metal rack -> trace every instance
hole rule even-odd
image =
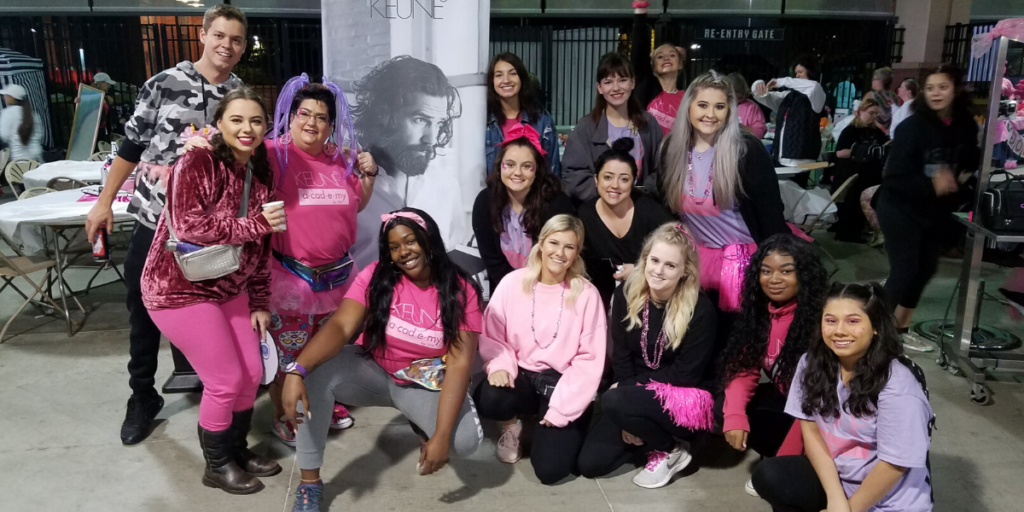
[[[955,324],[952,337],[939,336],[940,350],[938,365],[963,371],[972,384],[971,399],[975,404],[984,405],[990,403],[990,394],[985,382],[987,369],[997,370],[1024,371],[1024,355],[1011,353],[998,353],[971,347],[973,331],[977,328],[982,253],[987,243],[1010,242],[1024,242],[1024,235],[999,235],[982,226],[977,206],[980,202],[981,194],[988,188],[992,166],[992,160],[1001,94],[1001,85],[1004,74],[1003,65],[994,66],[983,143],[983,159],[978,178],[975,214],[971,220],[957,215],[957,219],[968,228],[967,244],[961,272]],[[993,45],[997,48],[995,62],[1005,62],[1010,43],[1022,41],[1005,37],[993,39]]]

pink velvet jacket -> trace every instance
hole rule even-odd
[[[180,157],[170,171],[166,204],[173,211],[174,229],[179,240],[205,246],[220,244],[243,244],[239,271],[221,278],[193,283],[185,278],[170,251],[165,250],[165,243],[169,238],[166,212],[160,217],[142,276],[143,299],[147,309],[179,308],[205,302],[224,302],[247,292],[251,311],[268,310],[270,293],[269,236],[272,230],[262,213],[261,205],[269,201],[271,191],[254,176],[251,183],[247,217],[238,218],[237,214],[244,187],[245,167],[238,165],[230,168],[215,160],[208,149],[195,149]]]

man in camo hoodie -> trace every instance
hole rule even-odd
[[[150,78],[139,92],[135,111],[125,126],[125,138],[114,160],[101,195],[87,217],[86,228],[90,241],[94,240],[99,227],[113,225],[112,204],[120,188],[135,169],[135,191],[127,211],[137,218],[124,263],[130,326],[129,383],[133,393],[128,401],[126,417],[121,429],[121,438],[124,445],[136,445],[148,436],[153,420],[165,402],[155,389],[155,376],[161,332],[151,320],[142,300],[141,276],[154,235],[154,231],[166,199],[166,176],[183,148],[182,132],[191,125],[198,129],[209,124],[221,98],[228,92],[241,84],[241,80],[231,72],[245,51],[247,23],[245,15],[237,8],[227,5],[217,5],[206,11],[199,41],[204,45],[202,57],[195,63],[185,61]]]

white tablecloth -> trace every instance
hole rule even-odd
[[[40,251],[45,247],[41,223],[61,221],[81,221],[83,228],[85,223],[85,217],[96,201],[79,201],[88,196],[87,191],[95,191],[98,187],[93,187],[55,192],[22,200],[17,200],[0,205],[0,231],[26,252]],[[112,205],[115,221],[131,220],[126,211],[131,197],[123,191]]]
[[[101,169],[104,162],[74,161],[63,160],[44,164],[35,169],[26,172],[23,176],[25,188],[40,187],[45,187],[51,178],[60,177],[72,178],[91,184],[99,184],[101,177]]]

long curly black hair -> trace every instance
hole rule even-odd
[[[742,306],[737,323],[721,356],[720,363],[723,387],[741,373],[760,369],[768,347],[771,324],[769,309],[769,301],[760,284],[760,269],[762,261],[768,256],[776,252],[791,256],[794,260],[798,285],[797,306],[782,349],[777,359],[774,382],[787,394],[801,356],[805,353],[811,340],[820,338],[820,322],[828,286],[828,275],[811,244],[789,233],[772,235],[760,244],[744,274]]]
[[[391,315],[393,292],[403,273],[393,262],[387,234],[398,225],[406,226],[412,230],[430,268],[430,283],[437,290],[444,345],[458,347],[460,327],[465,323],[469,296],[466,287],[471,287],[476,293],[478,308],[483,309],[480,302],[481,292],[477,284],[468,274],[449,259],[437,224],[426,212],[413,208],[404,208],[398,211],[418,215],[427,224],[427,230],[411,219],[398,217],[387,222],[385,231],[379,236],[379,261],[371,277],[367,295],[369,303],[367,307],[368,312],[365,324],[364,336],[368,355],[386,349],[385,332]]]
[[[524,201],[523,222],[526,232],[535,242],[543,225],[543,213],[551,201],[561,190],[560,182],[551,171],[547,159],[524,136],[503,144],[496,155],[493,171],[486,178],[486,184],[489,189],[492,227],[497,234],[505,230],[503,212],[510,202],[507,188],[501,178],[501,167],[508,148],[515,146],[529,149],[534,157],[535,169],[535,178]]]
[[[869,319],[873,328],[877,332],[865,354],[855,364],[854,375],[849,384],[850,396],[842,406],[845,411],[857,417],[864,417],[874,414],[877,408],[879,394],[888,382],[892,360],[897,360],[912,369],[914,364],[902,357],[903,346],[893,313],[889,310],[884,290],[877,282],[865,284],[852,284],[834,283],[828,294],[827,301],[853,299],[861,304]],[[839,359],[819,335],[816,342],[808,348],[806,366],[801,382],[803,394],[802,411],[809,416],[819,414],[824,418],[837,418],[840,414],[838,395],[836,391],[839,380]]]

